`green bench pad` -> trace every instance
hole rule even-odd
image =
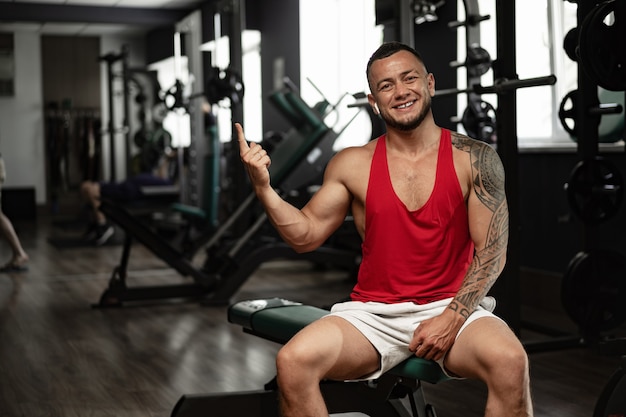
[[[228,310],[228,321],[242,326],[246,331],[269,340],[284,344],[289,340],[300,330],[310,323],[328,314],[329,310],[277,298],[265,299],[241,301],[230,306]],[[410,357],[389,371],[393,375],[429,382],[434,384],[449,379],[442,371],[438,364],[432,361],[416,357]]]

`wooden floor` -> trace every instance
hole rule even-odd
[[[97,302],[120,256],[122,246],[92,247],[59,249],[48,242],[48,237],[74,235],[77,231],[51,226],[49,220],[41,216],[35,223],[17,223],[16,227],[31,258],[29,272],[0,275],[0,417],[167,417],[182,394],[258,390],[273,377],[277,345],[243,333],[240,328],[226,321],[226,307],[207,307],[192,303],[165,302],[117,309],[93,309],[90,304]],[[598,355],[590,350],[578,348],[530,354],[535,416],[548,417],[591,417],[598,394],[618,364],[618,357]],[[325,307],[346,295],[352,283],[342,271],[318,271],[307,263],[271,261],[261,266],[232,300],[279,296]],[[482,384],[471,381],[455,381],[425,387],[427,398],[435,405],[439,417],[469,417],[482,415],[486,392]],[[133,248],[130,277],[138,283],[183,280],[141,246]],[[5,241],[0,241],[0,263],[11,255]]]

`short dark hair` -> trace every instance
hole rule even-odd
[[[378,60],[386,58],[400,51],[407,51],[414,55],[421,63],[425,65],[422,57],[415,49],[408,45],[397,41],[393,41],[384,43],[372,54],[367,64],[366,71],[366,75],[368,83],[369,85],[370,81],[370,69],[373,63]]]

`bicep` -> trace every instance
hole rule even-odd
[[[308,218],[312,225],[312,230],[319,235],[316,240],[324,241],[343,223],[350,207],[351,197],[344,184],[333,177],[325,179],[323,184],[306,205],[302,209],[303,214]]]
[[[344,221],[349,209],[352,198],[347,186],[345,177],[346,169],[345,160],[337,164],[336,155],[329,163],[324,174],[324,179],[320,187],[302,209],[299,210],[301,223],[300,229],[302,233],[298,233],[298,238],[292,241],[292,245],[297,246],[299,251],[307,251],[314,250],[325,242]]]
[[[309,218],[313,225],[313,229],[325,235],[330,235],[334,230],[338,228],[345,219],[350,205],[350,197],[343,186],[338,183],[327,183],[319,189],[307,204],[302,208],[302,212]]]
[[[495,151],[487,145],[480,144],[474,147],[470,153],[472,172],[472,187],[468,199],[468,209],[470,232],[477,251],[488,250],[493,254],[505,252],[508,239],[508,229],[509,225],[508,210],[505,192],[505,173],[501,160]]]

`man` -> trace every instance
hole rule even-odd
[[[431,99],[435,92],[435,82],[418,53],[408,46],[395,42],[382,45],[371,57],[367,67],[367,76],[371,92],[367,101],[386,123],[387,134],[363,146],[348,148],[338,153],[328,164],[321,188],[301,210],[289,205],[274,192],[269,181],[270,158],[260,146],[246,141],[241,126],[237,125],[241,156],[256,194],[281,237],[299,252],[314,250],[324,242],[343,221],[350,210],[363,241],[363,259],[350,301],[333,305],[332,314],[309,325],[289,341],[278,353],[276,370],[283,416],[328,416],[319,388],[320,380],[373,379],[411,355],[437,361],[450,376],[483,380],[489,388],[485,416],[531,416],[528,358],[519,340],[504,322],[491,313],[485,296],[504,268],[508,236],[508,216],[502,164],[494,150],[486,144],[438,127],[433,120]]]

